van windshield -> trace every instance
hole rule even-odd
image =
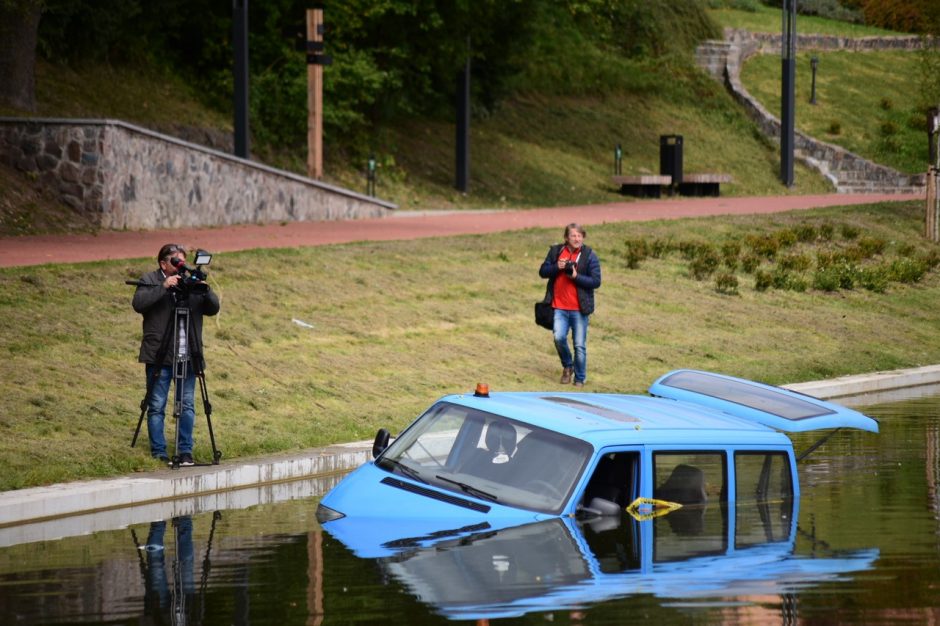
[[[446,402],[440,402],[432,407],[388,447],[375,463],[378,467],[440,488],[492,502],[556,515],[562,510],[592,454],[592,448],[586,442],[497,415]]]

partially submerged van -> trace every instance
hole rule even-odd
[[[878,433],[878,423],[859,412],[785,389],[710,372],[678,369],[661,377],[649,387],[649,396],[550,392],[490,392],[482,385],[472,394],[442,397],[390,443],[389,432],[380,429],[373,448],[374,460],[353,471],[323,498],[316,513],[324,528],[364,557],[392,554],[403,537],[417,544],[487,529],[494,530],[552,518],[600,518],[628,513],[641,520],[685,508],[761,501],[788,502],[800,496],[793,442],[783,433],[851,428]]]

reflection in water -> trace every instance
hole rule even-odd
[[[252,624],[256,625],[381,623],[434,624],[471,617],[526,614],[516,621],[595,624],[652,623],[924,623],[938,620],[940,532],[940,397],[863,409],[881,420],[881,434],[833,438],[800,465],[802,498],[794,503],[741,504],[733,512],[713,501],[699,508],[689,507],[655,520],[555,520],[514,528],[458,528],[446,536],[423,532],[401,536],[393,554],[379,559],[356,558],[347,546],[321,531],[314,518],[316,500],[300,499],[213,514],[134,516],[126,528],[0,547],[0,624],[103,623]],[[816,441],[808,435],[796,445],[799,451]],[[376,520],[375,531],[386,539],[390,533]]]

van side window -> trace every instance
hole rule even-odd
[[[717,503],[726,500],[726,487],[725,454],[718,452],[658,452],[653,455],[654,475],[654,498],[686,505],[703,505],[709,503]]]
[[[634,500],[638,491],[639,452],[611,452],[602,456],[597,465],[586,488],[582,502],[585,506],[589,505],[593,498],[601,498],[616,503],[623,509]]]
[[[734,457],[736,478],[735,495],[737,500],[735,544],[738,548],[772,541],[783,541],[787,539],[790,531],[793,503],[793,486],[789,456],[782,452],[737,452]]]

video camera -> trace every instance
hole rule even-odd
[[[176,289],[184,295],[189,293],[202,294],[208,291],[208,284],[206,284],[207,274],[202,268],[210,264],[212,255],[201,249],[196,251],[194,261],[196,267],[188,267],[185,262],[176,257],[170,258],[170,263],[177,269],[180,279],[177,284]]]

